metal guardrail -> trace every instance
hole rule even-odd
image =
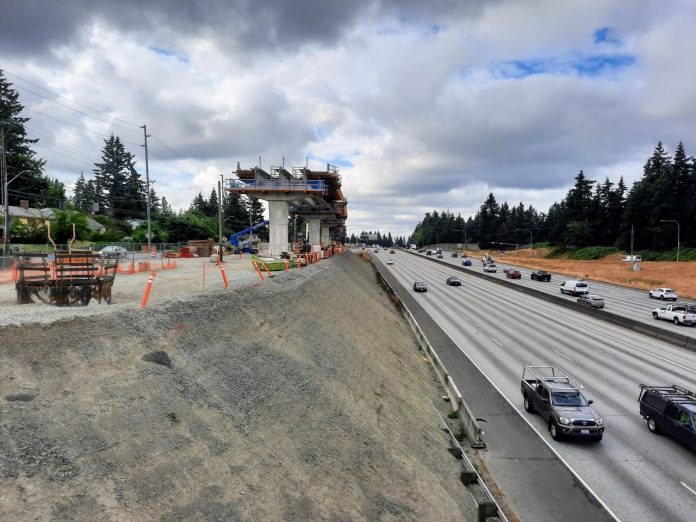
[[[278,179],[258,180],[229,180],[228,190],[274,190],[297,191],[314,192],[327,193],[327,187],[324,181],[320,180],[282,180]]]

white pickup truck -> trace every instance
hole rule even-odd
[[[696,306],[692,305],[678,304],[673,305],[668,305],[654,309],[652,313],[654,319],[661,319],[670,321],[677,325],[684,324],[693,326],[696,325]]]

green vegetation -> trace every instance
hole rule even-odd
[[[601,259],[610,255],[619,253],[621,251],[614,247],[609,247],[595,246],[576,249],[555,248],[545,257],[549,259],[566,258],[576,260],[594,260]]]
[[[459,418],[459,415],[457,411],[452,411],[446,416],[451,419],[455,419]]]

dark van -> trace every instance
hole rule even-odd
[[[680,442],[692,450],[696,452],[696,394],[677,385],[665,386],[651,386],[640,384],[641,391],[639,396],[640,410],[640,415],[646,419],[648,429],[654,434],[664,434]]]

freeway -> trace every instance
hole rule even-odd
[[[642,521],[665,520],[692,520],[696,507],[696,455],[670,439],[650,434],[638,412],[638,384],[679,384],[691,389],[696,388],[696,353],[680,348],[501,286],[400,251],[391,255],[381,251],[377,256],[383,263],[387,257],[394,260],[394,265],[383,265],[381,269],[390,271],[403,286],[410,288],[416,279],[428,282],[428,292],[415,295],[420,304],[458,346],[462,353],[476,365],[512,404],[516,405],[538,432],[621,520]],[[605,420],[607,427],[603,442],[553,442],[541,417],[521,411],[520,380],[524,364],[557,364],[569,371],[584,384],[586,396],[595,400],[595,407]],[[460,275],[463,287],[448,287],[444,280],[451,275]],[[510,444],[515,445],[514,434],[510,438]]]
[[[665,321],[655,321],[652,317],[653,309],[672,302],[666,302],[650,299],[647,291],[639,290],[607,283],[588,281],[590,293],[602,296],[605,300],[605,310],[627,317],[635,321],[639,321],[679,333],[683,335],[696,338],[696,328],[683,325],[678,326]],[[511,268],[521,271],[522,279],[509,281],[547,293],[560,296],[560,284],[563,280],[578,279],[565,275],[552,273],[552,278],[550,282],[542,282],[531,280],[531,274],[532,270],[496,261],[498,272],[485,275],[493,278],[506,279],[506,274],[502,272],[504,268]],[[443,261],[467,270],[482,272],[482,263],[479,256],[470,257],[473,266],[467,267],[462,266],[462,257],[452,258],[450,252],[443,252]],[[680,299],[676,302],[682,303],[687,302],[694,305],[693,301]],[[570,296],[563,296],[567,299],[574,300],[577,298]],[[425,254],[417,254],[423,257],[428,258]]]

